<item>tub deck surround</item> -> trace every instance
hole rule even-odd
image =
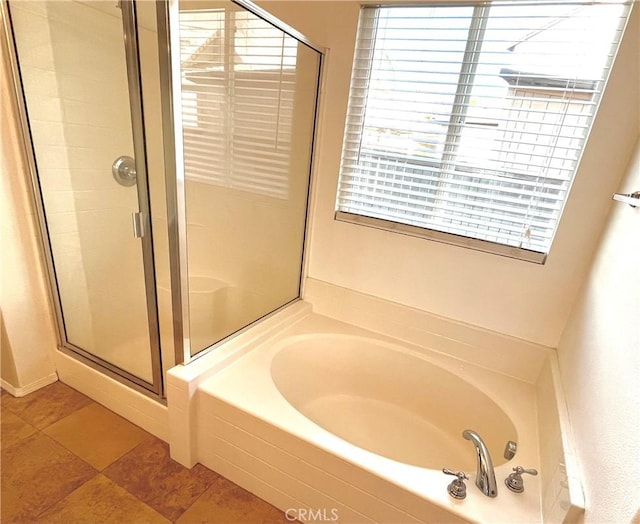
[[[276,330],[248,348],[234,339],[235,349],[222,347],[209,355],[205,375],[197,376],[204,358],[188,366],[171,370],[169,382],[169,405],[173,411],[174,397],[182,415],[172,418],[171,426],[180,424],[181,438],[172,441],[172,457],[205,464],[285,511],[290,508],[337,509],[341,522],[541,522],[540,478],[527,478],[523,495],[510,492],[503,482],[515,465],[539,468],[534,385],[484,369],[456,358],[415,346],[304,310],[304,303],[294,308],[295,319],[284,329]],[[390,423],[383,448],[373,451],[347,428],[339,437],[302,414],[319,402],[330,397],[324,387],[336,387],[335,408],[345,408],[339,400],[362,401],[373,376],[349,375],[348,371],[377,370],[397,380],[397,388],[379,378],[371,391],[390,394],[389,406],[407,404],[410,412],[421,400],[403,387],[419,380],[418,373],[432,372],[433,390],[420,395],[430,397],[432,423],[446,434],[468,416],[469,426],[490,442],[498,484],[498,498],[485,497],[474,485],[476,472],[474,447],[460,435],[451,436],[451,446],[442,452],[442,460],[425,458],[419,437],[412,445],[406,439],[396,446],[413,447],[419,458],[383,451],[394,447],[392,435],[404,433]],[[464,469],[470,477],[466,500],[456,501],[445,490],[452,478],[441,473],[441,467]],[[345,342],[367,344],[372,354],[365,358],[352,348],[340,348],[361,366],[336,361],[331,349]],[[312,345],[305,358],[307,369],[286,369],[295,363],[287,361],[287,348],[305,341]],[[506,438],[519,442],[516,457],[506,463],[502,456]],[[446,402],[460,389],[461,393],[455,416]],[[497,423],[477,428],[485,410]],[[347,409],[341,414],[329,405],[344,422],[343,427],[351,425]],[[400,364],[385,360],[387,355],[399,356]],[[184,437],[184,426],[191,427],[189,439]],[[334,371],[324,366],[333,360]],[[327,354],[322,356],[322,344],[327,346]],[[314,360],[319,367],[313,374]],[[448,391],[438,390],[438,383]]]
[[[297,301],[266,317],[257,324],[219,345],[215,350],[204,354],[187,365],[178,365],[167,372],[166,390],[168,406],[168,432],[172,458],[187,467],[192,467],[197,463],[194,440],[197,421],[195,405],[193,401],[199,384],[255,347],[309,314],[311,310],[310,304],[301,301]]]
[[[552,348],[518,338],[458,321],[408,306],[311,278],[305,278],[304,299],[312,304],[314,312],[408,343],[433,350],[520,380],[535,384]]]
[[[573,433],[568,414],[556,355],[551,355],[541,373],[537,386],[538,427],[540,442],[540,458],[543,514],[545,522],[579,522],[585,510],[585,501],[581,478],[575,452]]]

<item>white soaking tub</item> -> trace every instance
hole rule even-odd
[[[226,354],[215,372],[199,384],[195,397],[195,434],[191,438],[194,460],[206,465],[285,511],[288,518],[306,521],[415,523],[422,522],[541,522],[539,477],[526,477],[524,494],[509,492],[503,482],[515,465],[539,469],[534,386],[423,348],[408,345],[347,324],[311,313],[269,338]],[[464,429],[474,429],[486,442],[494,463],[499,496],[488,498],[475,486],[476,458],[473,444],[462,437]],[[467,472],[467,499],[454,501],[446,491],[453,477],[442,474],[443,467]],[[502,454],[508,441],[518,442],[516,457],[508,462]]]
[[[470,428],[480,434],[489,448],[495,467],[506,462],[503,453],[506,442],[518,440],[515,426],[502,409],[479,389],[439,366],[414,356],[398,347],[373,338],[331,334],[305,334],[286,338],[281,341],[271,363],[271,377],[278,390],[290,404],[306,417],[328,431],[361,448],[400,462],[440,470],[443,466],[471,472],[476,463],[470,443],[461,438],[463,431]]]

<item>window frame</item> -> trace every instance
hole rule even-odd
[[[589,135],[599,107],[615,58],[615,51],[605,66],[604,74],[598,82],[602,82],[602,88],[594,93],[595,108],[589,118],[581,149],[577,159],[563,199],[546,252],[506,244],[498,241],[486,240],[417,225],[340,210],[340,196],[343,173],[343,167],[341,163],[336,199],[335,220],[431,240],[544,265],[551,250],[574,181],[580,166],[580,161],[588,142]],[[433,161],[439,165],[440,180],[437,185],[443,184],[446,180],[442,175],[447,164],[451,164],[455,158],[460,139],[460,130],[469,108],[468,100],[474,87],[475,70],[480,62],[474,58],[479,56],[483,43],[487,20],[486,12],[491,8],[486,2],[465,1],[453,5],[472,7],[473,11],[462,64],[456,87],[455,99],[450,113],[444,152],[439,162]],[[372,55],[363,57],[369,62],[367,82],[367,94],[362,97],[366,103],[368,99],[369,80],[373,69],[372,65],[374,46],[367,50],[358,47],[358,43],[361,39],[361,31],[367,31],[369,38],[375,40],[377,23],[371,28],[363,29],[363,13],[367,8],[376,17],[379,8],[407,7],[407,4],[380,4],[375,6],[362,5],[359,21],[354,61],[364,59],[360,54],[364,51],[369,51]],[[624,2],[625,13],[620,18],[618,29],[620,36],[618,41],[611,41],[617,53],[630,12],[629,4]],[[444,7],[441,3],[413,4],[413,6]],[[342,150],[343,159],[346,146],[347,129]],[[350,88],[349,104],[351,104],[352,93]],[[360,136],[364,135],[364,126],[360,131]],[[362,110],[362,116],[366,115],[366,111]],[[345,124],[349,125],[349,115]],[[478,169],[478,177],[482,174]]]

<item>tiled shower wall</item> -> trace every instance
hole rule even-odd
[[[19,46],[24,87],[29,101],[28,109],[47,215],[49,229],[69,341],[150,380],[146,310],[140,242],[132,235],[131,212],[138,209],[136,188],[117,185],[111,174],[111,164],[119,155],[133,156],[130,116],[121,19],[114,3],[96,2],[86,5],[79,2],[17,2],[11,5],[16,29],[29,28],[20,32],[20,43],[28,37],[30,46]],[[143,351],[131,348],[131,344],[143,346]]]
[[[16,26],[31,27],[32,31],[24,37],[30,39],[19,54],[25,94],[30,100],[29,115],[33,140],[39,152],[39,171],[43,191],[51,191],[48,205],[51,211],[49,226],[52,244],[57,246],[56,255],[59,259],[61,268],[58,275],[64,289],[70,289],[64,282],[73,283],[73,296],[68,301],[76,306],[67,308],[67,320],[69,325],[78,326],[73,332],[74,339],[82,346],[93,346],[92,320],[89,307],[86,278],[80,250],[79,229],[76,214],[76,206],[67,149],[64,138],[63,100],[56,76],[48,9],[44,3],[12,3],[12,18]]]

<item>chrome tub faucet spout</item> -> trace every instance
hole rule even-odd
[[[465,430],[462,435],[466,439],[472,441],[476,452],[477,460],[477,471],[475,484],[486,496],[493,497],[497,497],[497,484],[492,460],[486,445],[480,436],[474,430]]]

